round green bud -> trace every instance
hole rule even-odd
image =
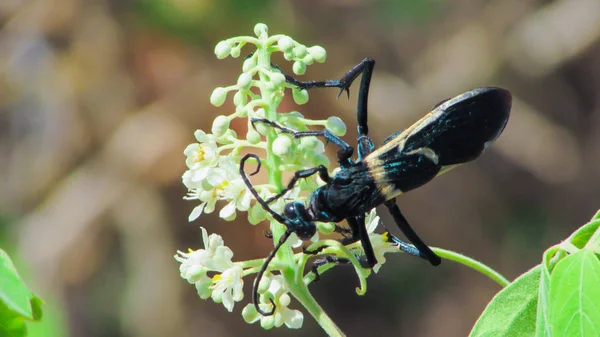
[[[344,136],[347,130],[346,126],[342,120],[338,117],[334,116],[328,118],[325,127],[330,130],[333,134],[337,136]]]
[[[271,81],[272,82],[274,86],[282,86],[285,82],[285,76],[282,74],[278,72],[274,72],[276,73],[272,73],[270,77]]]
[[[305,64],[309,66],[313,64],[314,63],[314,59],[311,54],[307,55],[302,59],[302,62],[306,63]]]
[[[226,116],[220,115],[221,116],[217,116],[213,122],[211,130],[214,135],[218,137],[219,137],[225,134],[229,127],[230,121]]]
[[[237,139],[237,134],[234,130],[230,129],[229,129],[225,132],[225,136],[229,137],[227,138],[232,138]],[[224,144],[231,143],[231,142],[226,139],[221,140],[220,138],[219,142]]]
[[[306,69],[306,65],[304,62],[300,61],[295,61],[293,65],[293,72],[297,75],[302,75],[305,73]]]
[[[311,151],[315,149],[318,145],[319,140],[315,137],[302,137],[300,140],[300,149],[306,151]]]
[[[257,291],[259,294],[263,294],[263,296],[271,297],[272,299],[272,295],[271,293],[265,294],[265,292],[267,292],[270,286],[271,280],[270,278],[262,278],[259,283],[258,286]]]
[[[279,49],[284,53],[289,52],[293,49],[295,44],[294,43],[293,39],[287,36],[284,36],[279,39],[278,44]]]
[[[233,101],[236,106],[242,106],[246,104],[247,102],[247,94],[241,90],[239,90],[234,94]]]
[[[244,73],[245,72],[250,72],[257,64],[257,60],[255,57],[251,57],[245,60],[244,60],[242,69]]]
[[[292,90],[293,98],[295,102],[295,103],[301,105],[307,103],[309,98],[307,89],[301,89],[295,88]]]
[[[313,46],[308,49],[308,53],[312,56],[315,61],[319,63],[322,63],[326,61],[326,52],[324,48],[320,46]]]
[[[267,135],[272,128],[271,128],[263,123],[259,123],[255,124],[256,131],[263,135]]]
[[[268,330],[272,329],[275,325],[276,320],[275,319],[276,315],[272,315],[265,317],[263,316],[260,321],[260,324],[263,329]]]
[[[238,78],[237,84],[240,90],[249,90],[252,83],[252,76],[248,73],[242,73]]]
[[[230,53],[233,58],[237,58],[239,57],[241,52],[241,48],[239,47],[234,47],[233,49],[232,47],[231,53]]]
[[[265,38],[268,33],[268,29],[267,25],[262,23],[259,23],[255,25],[254,30],[255,35],[260,38],[264,36]]]
[[[251,323],[257,320],[259,314],[252,303],[250,303],[243,308],[242,315],[243,318],[246,323]]]
[[[293,52],[289,51],[287,51],[283,53],[284,59],[288,61],[289,61],[293,60],[294,56]]]
[[[296,58],[300,59],[304,58],[307,54],[307,49],[304,45],[298,44],[298,45],[294,47],[293,52]]]
[[[211,104],[217,107],[221,106],[225,101],[228,93],[226,89],[221,87],[216,87],[213,91],[210,97],[210,100]]]
[[[249,222],[253,225],[255,225],[266,219],[266,212],[261,205],[257,202],[251,207],[251,208],[249,212],[248,211],[248,216]]]
[[[280,134],[277,137],[273,142],[272,147],[272,151],[277,155],[281,156],[285,155],[291,151],[292,146],[292,142],[289,136]]]
[[[223,40],[218,43],[215,48],[214,51],[218,59],[223,59],[230,55],[232,49],[232,45],[229,41],[225,40]]]
[[[325,235],[328,235],[333,233],[335,229],[335,223],[329,222],[324,223],[318,222],[317,223],[317,228],[319,232]]]
[[[327,168],[330,164],[330,161],[328,157],[326,155],[322,154],[318,154],[313,157],[313,163],[315,166],[322,165],[326,166]]]
[[[261,136],[258,132],[253,129],[249,129],[246,135],[246,138],[249,143],[254,145],[258,144],[261,140]]]

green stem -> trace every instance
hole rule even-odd
[[[499,284],[504,287],[511,283],[506,278],[496,271],[484,264],[471,258],[461,254],[451,251],[443,249],[437,248],[432,248],[433,251],[438,255],[443,258],[457,262],[477,271],[485,275]]]

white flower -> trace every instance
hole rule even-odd
[[[243,299],[243,282],[242,277],[243,269],[239,266],[234,265],[232,261],[233,253],[229,247],[225,246],[222,237],[216,234],[208,235],[207,231],[201,227],[205,249],[201,249],[184,253],[180,251],[174,256],[177,261],[181,263],[180,268],[181,277],[185,279],[190,283],[195,284],[198,294],[203,300],[212,297],[215,302],[222,303],[229,312],[233,311],[234,302],[238,302]],[[217,272],[212,278],[208,277],[207,272]]]
[[[243,284],[242,275],[243,269],[238,266],[234,266],[226,270],[222,273],[218,274],[213,277],[214,286],[212,288],[213,292],[212,293],[213,300],[217,302],[221,301],[225,307],[230,313],[233,310],[234,302],[238,302],[243,299]],[[218,301],[214,298],[220,299]]]
[[[376,214],[376,210],[373,208],[365,220],[366,228],[369,234],[369,238],[372,244],[373,250],[378,263],[373,267],[373,271],[377,273],[381,267],[386,261],[384,254],[388,252],[393,252],[398,250],[397,247],[391,244],[388,239],[387,234],[382,235],[374,232],[380,221],[380,217]]]
[[[211,168],[217,166],[219,158],[217,145],[215,136],[208,134],[201,130],[197,130],[195,133],[196,139],[200,142],[188,145],[184,151],[186,158],[186,164],[190,170],[188,170],[187,177],[183,178],[184,183],[189,189],[192,184],[200,182],[206,178]]]
[[[284,278],[280,275],[271,276],[269,281],[264,279],[268,275],[264,275],[263,282],[269,282],[269,287],[260,297],[259,306],[262,311],[269,312],[273,309],[270,301],[266,298],[272,298],[276,306],[275,313],[271,316],[261,316],[256,310],[254,304],[249,304],[244,308],[243,313],[244,319],[249,323],[253,323],[260,320],[263,328],[268,329],[274,327],[279,327],[285,324],[288,328],[297,329],[301,327],[303,323],[303,316],[302,312],[288,308],[291,301]]]
[[[198,218],[203,212],[208,214],[214,211],[216,203],[221,198],[221,191],[228,183],[226,179],[226,172],[219,168],[212,168],[208,173],[206,179],[206,183],[213,187],[209,190],[205,190],[201,188],[193,188],[184,199],[189,200],[199,200],[203,202],[193,209],[189,217],[190,222]]]
[[[239,173],[239,164],[231,157],[221,157],[219,163],[219,167],[223,170],[225,174],[220,183],[221,189],[219,193],[220,198],[229,202],[226,206],[222,208],[219,214],[220,218],[229,219],[237,210],[246,211],[250,208],[250,204],[252,197]]]

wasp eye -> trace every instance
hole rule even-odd
[[[297,217],[295,203],[289,203],[288,205],[287,203],[284,209],[284,215],[288,218],[293,219]]]

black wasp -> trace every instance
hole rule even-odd
[[[257,310],[263,315],[273,315],[275,305],[270,313],[258,309],[257,290],[259,282],[276,252],[294,231],[303,240],[309,239],[316,231],[315,221],[336,222],[347,220],[352,236],[341,241],[347,243],[360,240],[365,254],[364,266],[371,269],[377,262],[365,225],[365,214],[381,204],[386,206],[397,225],[413,246],[405,243],[394,237],[393,241],[399,244],[399,248],[409,254],[422,257],[436,267],[442,261],[417,235],[404,217],[395,201],[395,197],[425,184],[437,176],[459,165],[476,159],[503,131],[509,118],[512,99],[508,90],[492,87],[478,88],[438,103],[433,110],[405,130],[389,136],[377,150],[368,135],[367,112],[369,86],[375,61],[367,58],[354,67],[339,80],[301,82],[286,75],[286,81],[303,89],[330,87],[340,88],[339,96],[345,91],[349,94],[349,89],[353,81],[362,73],[357,105],[358,130],[357,161],[351,159],[354,149],[346,142],[328,130],[298,132],[281,126],[267,119],[253,119],[252,123],[265,123],[282,132],[292,134],[295,138],[320,136],[340,147],[337,155],[340,171],[331,178],[326,167],[322,166],[297,171],[284,190],[264,201],[256,192],[244,170],[245,162],[250,158],[257,160],[259,165],[254,174],[261,168],[259,158],[254,154],[248,154],[240,161],[240,173],[249,189],[261,205],[273,218],[288,228],[266,260],[255,280],[253,291],[253,300]],[[325,184],[311,194],[307,205],[297,201],[286,204],[282,216],[269,207],[270,203],[280,198],[293,188],[298,180],[318,173]]]

